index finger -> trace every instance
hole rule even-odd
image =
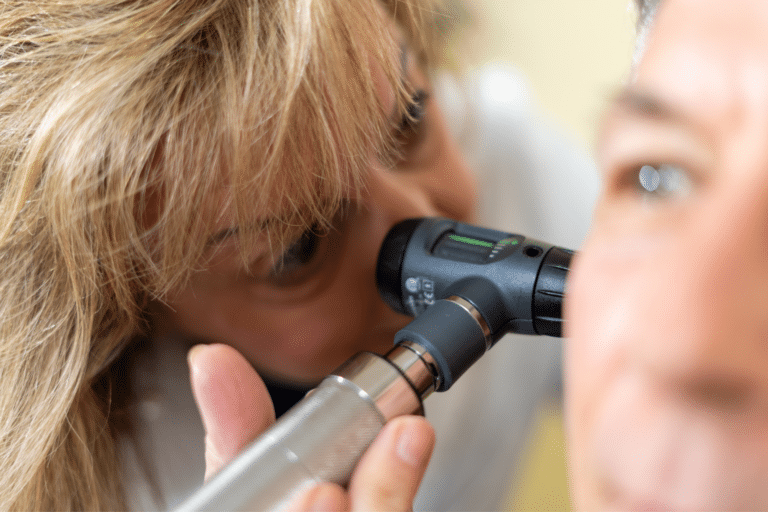
[[[366,511],[412,511],[413,501],[429,462],[435,440],[434,430],[425,418],[417,416],[403,416],[391,420],[385,427],[364,455],[353,474],[349,490],[353,510]]]

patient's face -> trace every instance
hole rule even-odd
[[[567,420],[574,501],[581,510],[768,510],[768,3],[763,0],[664,0],[634,80],[608,111],[598,153],[606,185],[596,212],[593,230],[574,266],[566,310],[569,341],[566,365]]]

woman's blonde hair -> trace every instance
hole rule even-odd
[[[233,211],[245,254],[256,237],[269,236],[278,246],[312,224],[328,222],[345,196],[363,186],[372,151],[384,151],[392,138],[370,74],[371,61],[381,66],[403,110],[411,90],[401,79],[398,38],[382,21],[380,4],[398,20],[404,38],[424,61],[430,53],[435,15],[434,2],[361,0],[11,0],[0,8],[0,307],[0,510],[118,509],[126,506],[120,481],[109,387],[94,386],[133,337],[146,331],[145,306],[183,284],[199,265],[219,211]],[[256,220],[250,212],[272,210],[274,218]]]

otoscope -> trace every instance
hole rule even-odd
[[[376,275],[378,290],[385,302],[396,311],[416,317],[395,335],[395,347],[384,356],[363,352],[351,358],[301,400],[214,477],[177,508],[177,512],[208,510],[273,510],[287,507],[298,492],[323,481],[346,485],[360,457],[389,419],[406,414],[423,414],[422,401],[434,391],[445,391],[507,332],[560,337],[562,330],[561,307],[572,251],[521,236],[441,218],[406,219],[391,228],[379,252]]]

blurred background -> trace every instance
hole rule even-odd
[[[594,142],[597,123],[606,101],[627,75],[632,54],[635,17],[632,0],[461,0],[472,19],[471,36],[467,38],[466,49],[468,61],[475,65],[498,61],[508,62],[519,68],[529,78],[531,86],[543,109],[591,151]]]
[[[501,61],[512,64],[526,76],[543,115],[589,153],[593,153],[600,118],[609,98],[627,77],[632,55],[635,15],[630,0],[462,0],[472,21],[464,52],[468,65],[475,66]],[[553,510],[569,510],[561,404],[557,396],[542,406],[524,458],[519,478],[510,484],[506,510],[512,511]]]

